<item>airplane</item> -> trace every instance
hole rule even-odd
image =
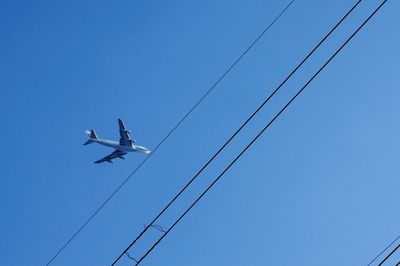
[[[123,159],[127,158],[124,156],[129,152],[135,152],[147,154],[151,151],[142,146],[136,145],[134,139],[131,139],[130,135],[131,131],[127,130],[122,120],[118,119],[120,138],[119,142],[110,140],[102,139],[98,138],[96,133],[93,129],[89,131],[87,130],[85,131],[89,138],[83,145],[87,145],[93,143],[98,143],[105,146],[110,147],[116,149],[112,153],[106,156],[105,157],[94,162],[97,164],[105,162],[113,163],[113,159],[118,158]]]

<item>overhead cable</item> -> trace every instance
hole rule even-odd
[[[293,97],[261,131],[258,134],[239,154],[209,186],[190,206],[174,223],[157,241],[138,261],[136,265],[139,265],[144,258],[158,245],[161,241],[185,216],[200,200],[217,182],[229,169],[246,151],[269,127],[284,111],[302,92],[315,78],[333,59],[349,42],[380,9],[388,0],[384,0],[374,11],[359,27],[342,45],[325,63],[311,78]]]
[[[400,239],[400,235],[398,236],[388,245],[372,260],[369,262],[367,266],[369,266],[374,262],[384,253],[395,243]]]
[[[340,24],[354,9],[361,1],[358,1],[338,23],[323,39],[311,52],[295,69],[284,81],[267,99],[250,117],[221,148],[217,152],[203,167],[181,190],[167,205],[156,217],[151,224],[154,223],[183,192],[194,180],[204,169],[222,150],[238,133],[266,103],[294,73],[322,43]],[[129,244],[125,251],[129,250],[136,242],[146,231],[145,229]],[[113,266],[125,253],[121,253],[113,263]]]
[[[382,266],[384,262],[386,262],[396,251],[400,248],[400,244],[399,244],[383,259],[378,265],[378,266]],[[137,265],[139,262],[138,260]],[[398,265],[397,263],[396,265]]]
[[[80,227],[55,254],[49,261],[46,265],[49,265],[80,233],[87,225],[107,204],[117,193],[131,178],[142,166],[150,157],[154,155],[159,148],[170,136],[190,115],[204,100],[215,88],[229,73],[243,58],[253,47],[268,31],[278,20],[289,8],[296,0],[292,0],[278,15],[258,36],[246,49],[228,68],[212,85],[209,89],[195,104],[179,121],[168,133],[156,146],[153,150],[129,175],[106,199]]]

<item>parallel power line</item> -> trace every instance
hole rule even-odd
[[[382,250],[374,259],[369,262],[367,266],[369,266],[373,263],[384,253],[395,243],[400,239],[400,235],[398,236]],[[383,260],[379,265],[382,265],[383,262],[387,260],[387,258]]]
[[[118,192],[131,178],[142,166],[152,155],[154,155],[159,148],[170,136],[191,114],[204,100],[215,88],[229,73],[245,56],[253,47],[268,31],[278,20],[289,8],[296,0],[292,0],[275,18],[258,36],[246,49],[228,68],[212,85],[209,89],[195,104],[168,133],[157,145],[154,149],[131,173],[106,199],[80,227],[56,253],[49,261],[46,265],[49,265],[80,233],[87,225],[107,204]]]
[[[264,106],[282,87],[292,76],[308,59],[322,44],[337,28],[353,11],[363,0],[358,0],[352,7],[339,21],[309,53],[294,69],[284,80],[272,93],[239,128],[209,160],[192,178],[174,197],[151,222],[148,227],[145,227],[141,232],[127,247],[115,260],[111,265],[115,265],[119,260],[143,235],[147,231],[149,227],[153,225],[159,218],[177,199],[192,183],[201,173],[218,155],[242,129]]]
[[[384,262],[385,262],[400,248],[400,244],[399,244],[383,259],[378,265],[378,266],[382,266]],[[396,266],[400,264],[400,262],[396,264]]]
[[[290,100],[274,117],[256,136],[239,154],[204,191],[200,195],[172,225],[155,243],[137,262],[136,265],[139,265],[149,254],[162,240],[185,216],[202,198],[220,179],[230,168],[231,166],[235,164],[238,159],[245,153],[247,149],[255,143],[255,142],[270,126],[293,102],[304,90],[317,76],[321,72],[339,53],[368,22],[382,7],[388,0],[384,0],[357,29],[353,33],[336,51],[306,83]],[[114,261],[113,265],[116,263]]]

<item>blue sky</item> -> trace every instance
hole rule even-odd
[[[118,138],[116,118],[123,118],[139,144],[153,149],[210,86],[286,5],[289,1],[158,1],[4,1],[0,3],[1,58],[0,67],[1,166],[3,170],[0,189],[1,207],[0,252],[3,265],[43,265],[144,158],[141,154],[130,154],[126,160],[98,166],[91,163],[109,152],[105,147],[81,145],[87,139],[83,130],[94,128],[101,137]],[[142,264],[149,265],[365,265],[389,242],[400,233],[398,205],[400,132],[399,49],[399,1],[390,2],[318,77],[300,97],[171,233]],[[109,265],[133,238],[210,157],[350,7],[354,1],[297,1],[243,60],[137,173],[107,206],[55,261],[53,265]],[[213,164],[159,223],[166,228],[248,142],[378,4],[377,0],[367,0],[312,58]],[[154,229],[130,253],[138,258],[160,234]],[[132,265],[125,257],[118,265]]]

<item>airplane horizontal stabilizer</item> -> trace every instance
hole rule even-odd
[[[91,139],[87,140],[83,145],[87,145],[92,143],[95,142]]]

